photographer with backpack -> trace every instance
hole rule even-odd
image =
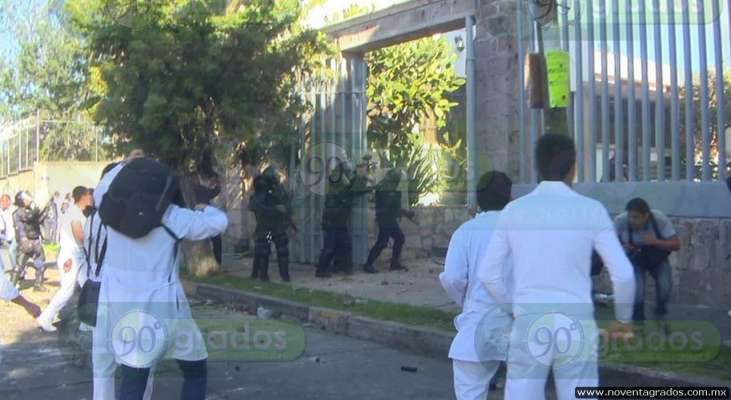
[[[672,286],[671,267],[668,260],[670,253],[680,249],[680,241],[670,219],[658,210],[651,210],[647,202],[641,198],[636,198],[629,201],[626,206],[626,212],[619,215],[615,218],[614,224],[623,246],[634,268],[636,284],[636,292],[633,316],[634,322],[641,322],[645,320],[644,306],[645,294],[645,280],[647,272],[655,279],[657,299],[655,311],[656,316],[663,317],[667,312],[667,303],[670,297]]]
[[[137,158],[117,166],[108,173],[97,186],[94,196],[99,208],[98,215],[107,232],[104,247],[96,324],[93,340],[93,356],[96,361],[110,353],[121,366],[120,400],[139,400],[143,398],[151,370],[163,359],[175,359],[183,373],[183,399],[205,400],[207,381],[207,350],[201,333],[194,320],[179,277],[179,245],[182,240],[206,240],[221,233],[227,228],[228,220],[224,213],[211,206],[199,205],[193,210],[184,208],[184,202],[177,178],[167,166],[149,158]]]

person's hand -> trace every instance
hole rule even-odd
[[[202,203],[198,203],[200,204],[195,205],[194,209],[199,211],[204,209],[209,205]]]
[[[70,272],[70,271],[72,267],[72,259],[68,259],[68,260],[64,262],[63,266],[64,272]]]
[[[472,205],[468,205],[467,208],[468,214],[472,217],[476,216],[476,215],[478,211],[476,206]]]
[[[630,253],[636,251],[636,247],[630,244],[623,244],[623,247],[626,253]]]
[[[606,331],[610,340],[621,339],[625,340],[634,338],[635,335],[633,326],[631,324],[625,323],[618,321],[614,321]]]
[[[656,237],[654,233],[647,233],[644,238],[644,242],[646,245],[653,246],[657,246],[659,243],[659,239]]]
[[[287,208],[285,206],[281,205],[277,205],[276,207],[275,205],[275,210],[281,213],[287,213]]]

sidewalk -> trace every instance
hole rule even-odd
[[[388,261],[385,253],[377,264],[378,274],[368,274],[356,267],[353,275],[336,274],[331,278],[323,279],[314,277],[315,266],[300,264],[290,265],[291,285],[295,288],[303,288],[344,294],[358,298],[432,308],[457,314],[459,309],[447,296],[440,284],[438,276],[443,270],[444,266],[432,259],[408,259],[403,262],[410,270],[401,272],[388,272]],[[671,304],[666,319],[681,321],[708,321],[716,327],[727,346],[731,346],[731,317],[729,309],[731,305],[720,305],[716,308],[697,306]],[[224,271],[236,277],[249,278],[251,271],[251,258],[238,259],[231,257],[224,257]],[[274,282],[280,282],[275,256],[270,262],[269,277]],[[598,306],[598,312],[602,317],[610,319],[614,317],[612,304],[608,306]],[[655,297],[648,296],[648,319],[652,316],[650,311]]]
[[[387,253],[383,255],[375,267],[381,272],[377,274],[366,274],[358,267],[354,267],[354,275],[337,274],[328,279],[315,278],[315,266],[300,264],[290,264],[291,285],[296,288],[302,288],[326,291],[349,295],[355,298],[378,300],[386,302],[428,307],[451,312],[459,312],[458,308],[447,296],[440,284],[438,276],[443,271],[444,266],[430,259],[412,259],[403,261],[410,270],[394,272],[388,271]],[[251,272],[251,258],[236,259],[231,257],[224,257],[224,271],[234,276],[248,278]],[[281,282],[275,256],[269,267],[269,278],[274,282]]]

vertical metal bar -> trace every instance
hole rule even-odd
[[[628,142],[627,146],[628,172],[628,181],[635,182],[637,175],[637,160],[636,101],[634,50],[634,34],[633,11],[632,0],[627,0],[626,23],[626,42],[628,66],[628,82],[629,88],[627,105],[628,103]]]
[[[718,157],[717,163],[718,167],[718,179],[723,181],[726,176],[726,161],[725,112],[725,95],[723,61],[723,51],[721,31],[721,15],[719,3],[720,0],[712,0],[713,20],[714,44],[716,79],[717,124],[717,135]],[[726,11],[731,13],[731,9]]]
[[[560,5],[561,25],[561,35],[562,49],[568,53],[570,50],[570,39],[568,18],[569,8],[568,0],[563,0]],[[569,103],[566,116],[567,118],[567,122],[568,134],[575,137],[574,124],[574,99],[569,89]]]
[[[540,6],[536,3],[531,3],[533,19],[533,31],[534,51],[544,56],[543,30],[540,21],[534,17],[540,15]],[[542,136],[545,134],[545,109],[543,108],[538,111],[538,134]]]
[[[584,103],[583,64],[583,48],[582,33],[581,10],[582,0],[574,0],[575,30],[575,36],[574,40],[575,52],[576,85],[575,108],[576,121],[575,128],[576,133],[575,138],[578,152],[577,156],[578,164],[578,182],[585,182],[585,163],[584,157],[585,153],[584,142]]]
[[[477,185],[477,157],[475,126],[475,120],[476,110],[475,103],[476,99],[475,88],[475,61],[473,31],[474,23],[473,16],[469,16],[465,18],[466,30],[466,49],[467,53],[466,58],[467,89],[466,96],[466,115],[467,119],[466,123],[467,147],[467,177],[468,205],[472,207],[477,205],[477,195],[476,191]]]
[[[661,20],[661,9],[659,0],[653,0],[653,15],[654,31],[656,76],[655,83],[655,144],[657,156],[657,177],[658,181],[665,181],[665,171],[665,106],[664,85],[663,72],[662,49]]]
[[[518,57],[519,78],[521,83],[519,93],[519,105],[518,109],[519,115],[519,136],[520,158],[520,165],[519,170],[521,183],[527,183],[529,170],[526,146],[526,130],[525,123],[526,119],[525,112],[526,107],[525,86],[522,84],[525,73],[525,66],[524,64],[525,54],[523,18],[523,1],[518,1],[516,5],[516,17]]]
[[[608,65],[608,50],[607,27],[607,17],[606,2],[600,2],[600,31],[601,63],[602,86],[601,97],[601,123],[602,145],[602,182],[607,182],[609,177],[609,144],[610,146],[609,129],[610,116],[609,107],[609,88]]]
[[[36,158],[35,162],[40,162],[40,123],[41,125],[40,116],[40,110],[38,110],[36,114],[36,127],[35,138]]]
[[[669,59],[671,91],[671,151],[672,161],[671,176],[673,181],[680,181],[680,110],[678,81],[676,39],[675,0],[668,0],[668,25]]]
[[[643,86],[642,89],[642,106],[641,110],[642,118],[642,181],[650,181],[651,136],[649,88],[649,77],[647,35],[647,23],[646,8],[640,5],[640,21],[639,25],[640,31],[640,36],[642,79]]]
[[[539,110],[531,108],[530,111],[530,142],[528,148],[532,151],[529,151],[530,157],[530,182],[535,183],[538,181],[538,177],[534,152],[532,150],[536,143],[537,143],[538,137],[541,131],[542,114]],[[531,11],[527,14],[531,16],[532,27],[531,32],[531,44],[532,52],[536,52],[539,47],[537,43],[538,32],[536,30],[536,24],[533,20],[533,15],[536,15],[535,6],[531,5]],[[537,29],[540,30],[540,24]]]
[[[623,115],[623,107],[624,101],[622,93],[622,83],[623,85],[622,72],[621,43],[620,20],[620,7],[619,0],[613,0],[613,28],[614,76],[614,83],[615,87],[614,96],[614,113],[615,131],[614,129],[615,143],[614,161],[615,181],[624,181],[624,138]]]
[[[695,133],[696,127],[694,107],[694,99],[695,93],[693,84],[693,80],[691,42],[689,0],[682,0],[683,37],[684,59],[684,65],[685,111],[685,122],[686,160],[686,179],[692,182],[695,178]]]
[[[596,166],[596,151],[598,128],[598,124],[595,123],[596,119],[596,88],[595,53],[594,15],[593,8],[593,0],[587,1],[587,34],[588,54],[588,71],[587,71],[589,87],[589,101],[588,120],[590,124],[589,147],[589,166],[588,170],[589,176],[589,181],[593,183],[597,181]]]
[[[702,145],[702,180],[705,181],[711,180],[712,174],[710,163],[710,145],[711,137],[709,123],[709,105],[707,55],[706,42],[705,9],[704,1],[699,1],[697,4],[698,31],[699,41],[698,45],[700,54],[699,58],[700,64],[700,105],[701,123]]]

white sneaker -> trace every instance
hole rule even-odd
[[[50,323],[50,322],[43,320],[40,317],[36,319],[36,321],[41,329],[46,332],[53,332],[57,331],[57,328]]]

